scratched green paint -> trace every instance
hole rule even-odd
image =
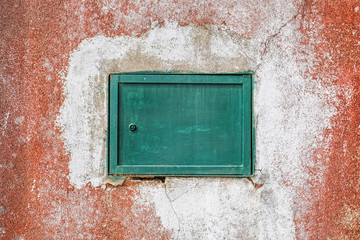
[[[209,75],[203,74],[119,74],[110,76],[109,147],[109,174],[132,175],[159,175],[218,176],[248,176],[253,173],[252,112],[252,80],[250,74]],[[130,131],[130,124],[136,125],[136,131]]]

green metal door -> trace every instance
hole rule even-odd
[[[217,175],[246,176],[252,174],[252,86],[251,75],[194,75],[156,74],[138,75],[112,75],[110,79],[110,105],[109,138],[110,174],[159,175],[197,175],[202,176]]]

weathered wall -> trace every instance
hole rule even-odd
[[[356,1],[243,1],[212,0],[204,1],[169,0],[125,1],[110,0],[94,1],[38,1],[2,1],[0,12],[1,35],[0,70],[0,162],[0,238],[5,239],[350,239],[360,239],[360,139],[359,80],[360,42],[360,3]],[[216,178],[166,178],[165,182],[126,179],[123,185],[109,181],[106,175],[106,155],[107,103],[106,83],[109,72],[163,71],[226,72],[255,71],[254,105],[256,125],[256,175],[250,179]]]

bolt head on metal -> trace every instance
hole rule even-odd
[[[135,124],[131,124],[130,123],[129,128],[131,131],[135,131],[136,129],[136,125]]]

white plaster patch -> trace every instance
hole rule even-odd
[[[97,38],[87,40],[80,45],[77,51],[72,54],[69,65],[64,91],[66,98],[61,110],[61,114],[58,119],[58,123],[63,130],[62,136],[63,136],[71,158],[69,166],[70,172],[70,181],[75,187],[80,188],[89,182],[94,186],[100,186],[104,181],[106,170],[106,157],[105,153],[106,141],[106,118],[107,114],[106,95],[106,79],[99,80],[99,73],[102,62],[106,59],[110,61],[124,57],[134,44],[131,44],[129,38],[114,39],[107,39],[104,37],[95,37]],[[98,101],[98,106],[95,106],[95,101]]]
[[[163,225],[168,229],[175,231],[178,231],[180,227],[180,223],[179,222],[178,217],[173,209],[166,192],[166,189],[161,186],[149,185],[151,186],[146,186],[142,188],[140,193],[134,197],[134,206],[146,206],[149,202],[162,203],[160,204],[155,204],[155,208],[157,216],[159,216]],[[138,211],[135,207],[132,211]]]
[[[211,43],[211,52],[218,57],[225,58],[236,58],[240,55],[244,55],[241,51],[238,44],[235,44],[232,39],[227,35],[223,36],[217,35],[219,36],[214,36],[211,40],[210,45]]]
[[[295,233],[295,229],[291,214],[292,210],[292,193],[288,189],[282,188],[278,185],[270,186],[266,186],[262,189],[256,190],[248,179],[241,179],[191,178],[187,179],[181,178],[174,178],[167,182],[161,186],[146,186],[142,187],[141,191],[135,198],[135,205],[145,205],[150,202],[155,204],[156,213],[160,218],[164,226],[168,229],[172,230],[174,239],[288,239],[292,239]],[[191,186],[184,190],[190,182]]]
[[[257,159],[273,159],[269,161],[257,161],[257,168],[267,171],[275,171],[271,175],[281,175],[282,181],[290,183],[295,187],[301,188],[306,181],[311,178],[308,174],[307,167],[323,171],[322,166],[312,161],[313,152],[322,144],[326,144],[323,135],[325,130],[331,128],[330,118],[336,114],[335,105],[328,104],[330,99],[336,99],[337,90],[332,87],[321,86],[321,81],[315,81],[303,77],[306,70],[312,67],[305,63],[299,63],[302,58],[313,58],[311,49],[307,49],[308,55],[295,53],[300,50],[301,35],[296,31],[297,25],[293,23],[287,26],[279,35],[277,41],[281,43],[281,52],[278,47],[273,47],[264,58],[261,66],[258,70],[257,76],[260,80],[255,91],[255,110],[258,116],[257,133]]]
[[[170,24],[165,28],[160,28],[154,29],[147,34],[143,41],[141,45],[141,52],[145,55],[151,57],[155,57],[164,62],[175,62],[184,61],[192,59],[195,59],[194,42],[191,35],[191,28],[184,28],[180,31],[176,24]]]
[[[139,194],[135,196],[135,209],[153,205],[165,228],[173,231],[174,238],[183,239],[295,239],[295,234],[293,202],[297,200],[296,189],[302,187],[308,180],[307,167],[311,166],[320,172],[325,170],[311,158],[314,150],[324,141],[323,131],[331,126],[329,120],[336,110],[326,102],[334,97],[335,89],[328,88],[311,79],[304,78],[304,73],[310,65],[298,63],[303,58],[309,57],[300,51],[308,51],[311,55],[311,49],[299,49],[301,38],[296,22],[288,23],[276,37],[276,43],[271,41],[267,42],[268,52],[264,53],[263,44],[269,36],[278,31],[283,24],[282,19],[267,24],[257,38],[249,39],[237,37],[211,26],[206,29],[193,26],[180,27],[173,23],[167,23],[162,29],[154,28],[140,38],[128,37],[109,38],[100,36],[84,40],[72,54],[64,84],[65,101],[57,121],[62,130],[62,135],[70,157],[69,170],[69,182],[77,188],[81,188],[90,182],[94,188],[106,184],[107,79],[108,73],[154,70],[160,71],[175,70],[201,72],[231,72],[253,70],[258,66],[254,96],[257,137],[256,150],[258,175],[255,179],[260,179],[265,185],[258,190],[246,179],[198,178],[174,178],[163,185],[140,185]],[[293,13],[293,6],[283,10],[286,14]],[[289,183],[288,188],[283,184]]]
[[[70,157],[70,173],[69,180],[75,187],[80,188],[90,182],[94,187],[105,184],[106,168],[106,149],[107,111],[107,77],[110,72],[142,71],[147,70],[183,70],[205,72],[213,72],[208,67],[213,61],[223,65],[228,64],[228,58],[240,62],[245,62],[241,68],[232,64],[218,70],[231,72],[242,70],[248,70],[255,67],[256,63],[242,55],[231,55],[227,58],[222,57],[219,59],[220,52],[229,52],[229,47],[236,47],[234,51],[240,51],[229,35],[216,29],[208,30],[200,29],[194,26],[180,27],[176,24],[168,23],[164,28],[152,30],[141,38],[122,37],[110,38],[100,36],[84,40],[71,55],[64,86],[65,101],[61,109],[61,113],[57,120],[57,124],[61,127],[64,141]],[[215,44],[211,47],[195,40],[200,37],[204,37],[215,43],[219,42],[219,35],[222,38],[220,44]],[[195,45],[202,51],[195,51]]]
[[[20,117],[16,117],[14,121],[15,124],[18,125],[22,123],[24,121],[25,117],[23,116],[18,116]]]
[[[7,127],[9,117],[10,113],[11,112],[8,112],[4,115],[6,115],[2,120],[3,124],[2,122],[2,136],[6,135],[5,134],[5,131]],[[0,143],[1,145],[1,141]]]
[[[323,182],[322,176],[326,169],[324,165],[315,159],[315,151],[320,148],[325,150],[331,139],[324,139],[324,132],[331,127],[331,119],[337,112],[336,107],[336,95],[339,90],[334,87],[322,85],[323,78],[327,79],[331,76],[321,76],[316,80],[306,76],[306,72],[312,70],[312,62],[303,60],[316,59],[311,45],[301,45],[302,38],[301,33],[297,31],[299,21],[293,21],[283,28],[274,41],[274,44],[269,45],[268,53],[264,54],[263,61],[256,74],[258,81],[255,90],[255,110],[257,117],[256,145],[257,169],[261,169],[261,173],[269,176],[268,183],[274,193],[288,192],[290,187],[293,199],[297,204],[286,205],[275,207],[279,214],[263,214],[263,239],[292,239],[285,236],[285,231],[278,231],[282,229],[289,229],[286,225],[302,216],[319,196],[312,192],[313,186],[320,186]],[[277,227],[271,226],[271,222],[281,215],[288,217],[288,221],[277,221]],[[306,231],[301,230],[296,235],[303,240],[308,238]],[[322,26],[313,26],[314,30]],[[289,215],[293,210],[293,216]],[[285,184],[289,186],[286,190]]]

